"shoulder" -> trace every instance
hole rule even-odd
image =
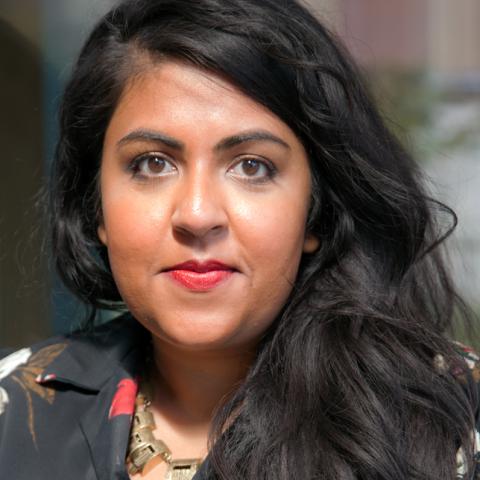
[[[474,348],[454,340],[451,344],[453,348],[453,353],[449,352],[447,361],[445,356],[441,354],[435,355],[433,361],[436,372],[442,375],[449,375],[461,387],[467,397],[477,423],[477,427],[480,428],[480,356]]]
[[[35,381],[48,365],[52,361],[64,350],[68,342],[65,337],[56,337],[31,346],[8,352],[2,351],[0,362],[0,420],[6,409],[12,405],[17,406],[24,392],[30,390],[34,390]]]
[[[475,349],[460,342],[454,340],[453,344],[456,351],[459,355],[466,363],[469,368],[472,372],[478,373],[478,370],[480,362],[480,357],[478,353],[477,353]]]
[[[0,350],[0,381],[7,376],[19,366],[27,362],[30,357],[32,352],[31,348],[22,348],[17,350]]]
[[[15,351],[15,349],[9,348],[0,348],[0,360],[7,356]]]
[[[128,432],[129,424],[129,415],[120,415],[110,422],[110,414],[122,380],[135,378],[139,363],[140,354],[145,348],[139,348],[136,338],[143,333],[138,325],[125,319],[119,319],[90,332],[80,332],[54,337],[11,353],[0,360],[0,468],[10,478],[60,478],[59,473],[65,471],[75,463],[83,474],[71,478],[94,478],[85,474],[84,469],[91,469],[90,455],[92,451],[106,452],[103,441],[96,442],[98,430],[102,429],[103,433],[112,431],[112,438],[116,439],[113,429],[121,424]],[[72,449],[58,457],[58,447],[67,443]],[[56,461],[52,463],[49,459],[54,457]],[[44,473],[37,474],[40,467]]]
[[[90,331],[79,331],[69,334],[56,336],[12,352],[0,351],[0,419],[8,404],[19,403],[16,398],[23,400],[26,395],[33,394],[33,398],[40,397],[47,398],[57,385],[92,391],[97,391],[110,373],[132,349],[135,339],[134,331],[138,329],[130,319],[123,316]]]
[[[18,464],[15,453],[20,447],[25,452],[35,452],[24,462],[33,464],[38,461],[38,442],[39,430],[44,430],[42,423],[51,419],[53,406],[56,399],[54,389],[46,388],[39,384],[38,379],[51,362],[65,350],[68,343],[65,337],[56,337],[25,348],[21,348],[6,355],[0,361],[0,464],[2,471],[11,473],[11,469],[8,465],[8,457],[16,459],[11,468]]]
[[[462,387],[466,393],[470,402],[475,419],[475,427],[472,433],[472,439],[474,443],[474,461],[475,467],[474,476],[469,478],[480,478],[480,401],[480,356],[475,349],[458,341],[454,341],[453,346],[456,356],[447,364],[442,355],[436,355],[434,361],[436,370],[442,372],[448,371]],[[457,473],[456,480],[466,480],[468,474],[466,465],[468,463],[462,446],[457,453]]]
[[[38,363],[37,367],[46,366],[49,360],[53,360],[66,347],[68,340],[64,337],[56,337],[38,343],[32,346],[6,352],[2,350],[0,353],[0,383],[28,366],[32,366]],[[41,362],[37,361],[42,358]]]
[[[433,361],[433,365],[436,371],[442,374],[449,373],[458,381],[463,384],[465,384],[469,381],[473,381],[477,385],[480,381],[480,356],[474,348],[457,341],[452,341],[451,344],[454,354],[448,358],[448,362],[444,355],[439,353],[434,356]]]
[[[448,370],[461,385],[470,390],[478,391],[480,387],[480,356],[475,349],[458,341],[453,341],[453,347],[456,355],[449,363]],[[435,358],[436,366],[439,367],[442,357],[437,355]]]

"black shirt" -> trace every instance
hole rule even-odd
[[[149,333],[127,313],[90,334],[82,333],[55,337],[28,348],[17,351],[0,360],[0,478],[20,480],[53,480],[67,478],[71,480],[129,480],[125,464],[128,440],[137,387],[137,378],[142,371],[149,344]],[[477,389],[480,379],[479,359],[474,352],[463,346],[460,353],[469,366],[472,373],[468,383]],[[200,480],[208,478],[208,456],[193,479]],[[473,479],[480,479],[480,468],[476,469]],[[466,480],[459,465],[458,479]],[[480,463],[480,454],[476,458]]]
[[[148,334],[130,315],[125,315],[90,334],[75,334],[56,337],[13,353],[0,361],[0,478],[20,480],[43,479],[96,480],[129,479],[125,464],[126,453],[137,385],[137,378],[142,369],[145,350],[148,346]],[[200,480],[207,461],[195,476],[195,480]]]

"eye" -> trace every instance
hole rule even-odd
[[[176,169],[169,160],[166,159],[163,155],[155,153],[149,153],[138,156],[134,159],[128,168],[133,172],[133,177],[156,177],[168,174],[175,171]]]
[[[238,162],[229,170],[234,176],[243,178],[242,180],[253,183],[266,183],[275,176],[276,168],[269,162],[252,157],[248,157],[242,159]]]

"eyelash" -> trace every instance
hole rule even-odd
[[[229,170],[247,161],[254,161],[265,168],[266,174],[260,177],[238,176],[235,176],[245,183],[254,184],[263,184],[267,183],[273,179],[277,173],[276,167],[269,161],[251,156],[245,156],[235,163]],[[142,173],[142,164],[152,159],[156,158],[173,166],[173,164],[163,154],[148,153],[139,156],[133,159],[128,166],[128,169],[131,173],[134,179],[146,181],[164,176],[166,174],[150,175]]]
[[[264,184],[269,182],[275,177],[278,172],[275,166],[270,161],[250,156],[244,156],[231,167],[232,168],[242,164],[247,161],[253,161],[257,162],[260,166],[264,167],[266,171],[265,175],[258,177],[251,177],[247,176],[243,177],[237,177],[242,179],[241,180],[250,184]]]
[[[157,158],[158,159],[171,164],[163,155],[159,154],[151,153],[143,154],[134,158],[128,165],[128,170],[132,173],[132,177],[136,179],[147,179],[151,177],[142,173],[142,163],[149,161],[148,160]],[[150,176],[154,178],[158,176],[152,175]]]

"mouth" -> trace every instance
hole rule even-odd
[[[190,290],[199,291],[208,291],[225,282],[238,270],[233,267],[216,260],[212,260],[201,262],[194,260],[190,260],[168,268],[164,272],[173,280],[177,283]]]

